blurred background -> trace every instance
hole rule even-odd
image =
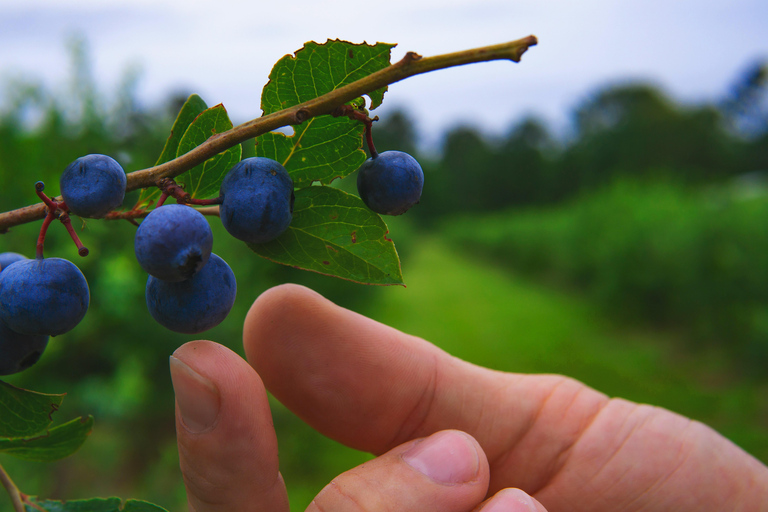
[[[258,98],[273,62],[310,40],[342,39],[397,42],[393,60],[410,50],[429,55],[511,40],[533,33],[541,40],[518,64],[491,63],[433,73],[390,86],[373,132],[378,149],[408,150],[422,162],[426,178],[422,202],[403,217],[386,219],[400,255],[406,287],[367,287],[268,263],[228,236],[213,218],[214,251],[230,263],[238,279],[238,299],[227,321],[204,335],[242,354],[241,322],[252,301],[268,287],[288,281],[307,285],[346,307],[425,338],[464,359],[504,371],[566,373],[610,395],[663,406],[709,424],[761,460],[768,463],[768,42],[768,5],[757,1],[679,2],[540,1],[536,6],[491,0],[392,2],[370,9],[345,1],[255,6],[250,2],[99,1],[5,0],[0,8],[0,205],[5,211],[37,202],[33,183],[43,179],[55,194],[60,172],[76,157],[95,152],[113,155],[128,172],[151,166],[160,153],[178,108],[190,92],[200,93],[210,106],[222,101],[236,123],[259,116]],[[126,222],[74,221],[92,255],[82,260],[63,229],[50,229],[46,252],[76,261],[89,280],[93,300],[87,317],[74,331],[53,340],[39,364],[5,381],[39,391],[67,393],[58,421],[93,413],[96,429],[78,454],[54,464],[35,464],[3,456],[0,461],[25,493],[60,499],[113,495],[151,500],[173,511],[186,509],[174,438],[173,397],[166,357],[191,337],[172,333],[153,322],[144,305],[145,276],[132,254],[134,227]],[[282,467],[294,510],[302,510],[328,480],[370,457],[322,438],[273,400]],[[40,224],[34,223],[0,236],[0,250],[31,254]],[[335,184],[353,191],[355,176]],[[0,511],[10,510],[10,502],[0,495]]]

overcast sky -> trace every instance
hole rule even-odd
[[[353,2],[349,0],[287,0],[277,1],[231,0],[1,0],[0,5],[0,75],[19,74],[40,78],[53,85],[67,76],[66,39],[76,33],[84,35],[90,46],[94,71],[104,90],[112,90],[128,67],[138,66],[141,71],[140,97],[147,105],[155,105],[169,93],[180,90],[198,92],[209,104],[224,103],[236,123],[260,115],[259,97],[273,63],[285,54],[299,49],[305,41],[339,38],[358,43],[362,41],[399,43],[393,52],[393,62],[410,49],[426,56],[508,41],[534,33],[541,43],[530,50],[519,65],[506,62],[477,64],[415,77],[391,86],[383,106],[376,113],[383,117],[393,107],[404,105],[418,115],[417,128],[425,141],[434,141],[443,130],[458,123],[470,123],[492,133],[502,132],[523,115],[539,115],[557,127],[564,127],[570,110],[600,86],[630,80],[644,80],[657,84],[678,100],[694,102],[720,97],[739,71],[759,58],[768,59],[768,0],[389,0],[385,2]]]

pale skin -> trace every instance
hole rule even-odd
[[[171,357],[171,372],[176,393],[177,439],[190,510],[197,512],[240,511],[288,512],[286,487],[278,468],[277,443],[266,396],[266,389],[317,431],[348,446],[378,455],[373,460],[339,475],[320,492],[306,510],[314,512],[477,512],[513,512],[768,511],[768,468],[709,427],[664,409],[609,397],[565,376],[509,374],[482,368],[453,357],[424,340],[403,333],[331,303],[313,291],[296,285],[283,285],[266,291],[254,303],[243,325],[246,361],[224,346],[208,341],[187,342]]]

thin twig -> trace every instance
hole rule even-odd
[[[13,507],[16,512],[26,512],[22,499],[21,492],[1,465],[0,466],[0,482],[9,494]]]
[[[338,107],[356,98],[409,77],[433,71],[468,64],[496,60],[508,60],[519,62],[523,53],[530,47],[537,44],[536,36],[530,36],[506,43],[424,58],[411,51],[398,62],[363,78],[306,102],[249,121],[224,132],[214,135],[205,142],[187,153],[160,165],[128,174],[126,192],[156,186],[162,178],[173,178],[202,163],[217,154],[247,140],[286,126],[299,124],[313,117],[330,114]],[[40,203],[0,214],[0,234],[12,227],[45,218],[45,204]]]

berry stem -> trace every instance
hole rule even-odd
[[[378,158],[378,152],[377,152],[373,141],[372,132],[372,120],[365,123],[365,132],[366,140],[369,150],[371,158]]]
[[[229,148],[268,132],[287,126],[299,124],[313,117],[330,114],[343,105],[361,96],[413,76],[442,69],[474,63],[498,60],[520,61],[523,54],[532,46],[537,44],[537,38],[532,35],[514,41],[430,57],[424,57],[409,51],[400,61],[358,80],[313,99],[249,121],[211,137],[205,142],[187,153],[165,163],[146,169],[132,172],[127,175],[126,192],[156,186],[161,179],[175,177]],[[45,217],[45,204],[37,204],[0,214],[0,233],[6,232],[9,228]]]
[[[206,206],[220,204],[224,199],[220,197],[209,199],[195,199],[171,178],[163,178],[157,185],[161,192],[161,196],[157,203],[156,208],[162,206],[168,197],[173,197],[177,202],[181,204]]]
[[[374,121],[378,121],[378,116],[370,118],[364,110],[356,108],[351,105],[345,104],[334,110],[330,115],[335,117],[346,116],[353,120],[357,120],[365,125],[365,133],[366,141],[371,157],[376,158],[378,153],[373,142],[372,133],[372,125]]]
[[[168,192],[163,191],[160,196],[156,204],[155,208],[158,208],[162,206],[169,196]]]
[[[221,204],[223,201],[223,197],[215,197],[217,198],[205,199],[196,199],[190,198],[187,202],[187,204],[199,205],[204,206]]]
[[[36,245],[36,259],[42,259],[44,258],[43,254],[45,237],[48,229],[51,223],[55,218],[55,210],[47,212],[48,213],[43,221]]]
[[[25,512],[25,507],[24,507],[22,494],[18,488],[1,465],[0,467],[0,482],[9,494],[13,506],[14,512]]]
[[[89,250],[83,245],[75,231],[72,225],[71,220],[67,213],[63,213],[59,216],[59,220],[63,223],[69,234],[73,240],[78,249],[78,253],[81,257],[85,257],[89,254]]]
[[[35,190],[37,195],[43,202],[49,211],[54,211],[59,208],[59,204],[52,199],[47,196],[44,192],[45,186],[44,182],[38,181],[35,185]]]
[[[36,246],[36,259],[43,259],[43,252],[44,242],[48,227],[53,220],[58,217],[67,230],[78,249],[78,254],[82,257],[89,255],[89,250],[83,245],[71,224],[66,203],[57,201],[48,197],[44,192],[45,185],[42,181],[38,181],[35,185],[36,194],[42,199],[47,208],[47,213],[43,222]]]

